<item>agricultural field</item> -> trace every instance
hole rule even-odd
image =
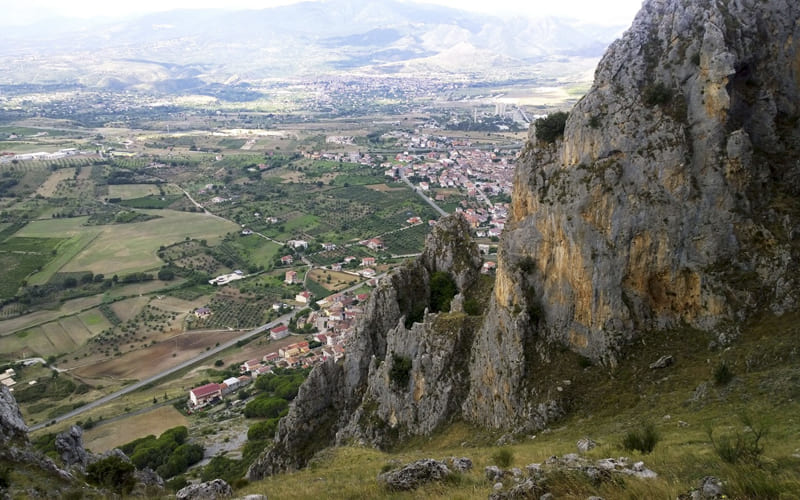
[[[0,281],[0,299],[13,297],[17,291],[30,276],[44,268],[56,256],[58,247],[67,240],[58,238],[12,237],[0,243],[0,269],[4,269],[4,279]]]
[[[313,281],[319,286],[326,290],[326,295],[336,291],[342,290],[350,286],[353,282],[362,279],[351,274],[320,269],[314,269],[309,274],[308,278]]]
[[[84,447],[94,453],[103,453],[127,443],[139,437],[150,435],[158,436],[164,431],[174,427],[189,425],[189,419],[178,411],[171,405],[166,405],[135,415],[109,421],[103,422],[84,432],[83,437]]]
[[[80,234],[79,241],[85,245],[63,266],[62,271],[91,271],[96,274],[112,275],[153,270],[161,266],[162,262],[155,254],[159,247],[187,238],[205,239],[211,242],[218,241],[226,231],[236,230],[236,226],[226,221],[206,215],[162,210],[152,215],[161,215],[160,218],[138,223],[87,227],[79,226],[74,219],[67,219],[66,228],[60,224],[65,220],[56,219],[32,222],[18,233],[23,236],[37,236],[57,234]],[[86,241],[91,233],[95,236],[90,242]],[[154,211],[142,211],[149,214]]]
[[[183,333],[148,346],[103,359],[95,357],[91,362],[73,369],[74,374],[94,385],[113,383],[120,380],[143,379],[159,373],[170,367],[193,358],[202,352],[218,343],[224,342],[240,335],[239,331],[226,330],[217,330]]]
[[[206,318],[189,317],[187,320],[189,328],[193,330],[202,329],[224,328],[229,329],[250,329],[265,323],[272,304],[282,298],[266,294],[258,296],[253,293],[243,293],[234,287],[228,286],[223,288],[212,297],[207,306],[211,311],[211,315]]]
[[[157,185],[151,184],[116,184],[108,186],[108,198],[118,198],[122,200],[127,200],[135,198],[140,198],[148,196],[155,196],[160,195],[162,191]]]

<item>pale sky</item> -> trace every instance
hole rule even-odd
[[[296,3],[300,0],[0,0],[3,13],[1,24],[25,25],[47,17],[62,16],[83,18],[98,17],[118,17],[127,15],[187,8],[261,9],[281,5]],[[608,1],[582,0],[430,0],[416,3],[433,3],[468,10],[502,16],[525,15],[532,17],[554,16],[567,17],[593,22],[629,25],[643,0],[614,0]]]

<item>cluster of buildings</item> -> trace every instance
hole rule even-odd
[[[225,380],[221,383],[211,383],[189,390],[189,396],[190,408],[197,409],[215,403],[221,400],[223,396],[231,393],[251,383],[252,378],[246,375],[242,375],[238,377],[231,377]]]
[[[82,155],[87,155],[91,153],[78,150],[74,148],[60,149],[60,150],[52,153],[44,152],[23,153],[19,154],[5,153],[0,154],[0,162],[5,163],[15,161],[30,161],[35,160],[42,161],[57,160],[71,156]]]
[[[0,374],[0,384],[6,386],[9,390],[13,392],[13,386],[17,384],[14,378],[17,374],[13,368],[7,368],[4,373]]]

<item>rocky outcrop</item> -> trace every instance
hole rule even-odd
[[[68,430],[58,434],[55,439],[55,448],[67,468],[74,466],[84,469],[88,463],[88,455],[83,445],[82,438],[82,430],[79,426],[73,425]]]
[[[458,215],[441,219],[428,237],[423,255],[417,260],[399,268],[381,282],[371,295],[343,362],[339,364],[329,361],[315,368],[301,388],[287,416],[279,423],[274,446],[251,466],[247,476],[254,480],[281,471],[303,467],[315,452],[332,444],[358,441],[381,447],[388,446],[405,436],[427,434],[458,415],[469,386],[468,374],[465,363],[480,317],[458,312],[433,312],[431,282],[446,274],[462,297],[477,278],[481,263],[477,247],[470,238],[468,223]]]
[[[499,245],[494,293],[482,317],[466,315],[467,296],[480,262],[464,221],[456,217],[443,219],[432,233],[421,258],[385,278],[373,294],[342,365],[325,364],[312,372],[287,417],[280,423],[274,447],[253,465],[248,475],[253,480],[281,470],[302,467],[317,450],[334,443],[360,442],[385,447],[408,435],[426,434],[456,417],[487,427],[522,432],[543,428],[566,413],[570,400],[564,378],[556,378],[560,359],[573,354],[610,366],[620,362],[624,347],[642,334],[687,324],[699,329],[715,329],[721,343],[735,336],[735,323],[764,307],[778,314],[797,308],[800,297],[800,40],[800,5],[790,1],[648,0],[625,35],[610,47],[597,69],[593,87],[571,112],[562,137],[551,144],[537,142],[534,130],[515,171],[512,212]],[[460,292],[450,303],[450,312],[433,313],[432,284],[440,271],[448,274]]]
[[[233,491],[230,485],[225,481],[221,479],[216,479],[211,481],[198,484],[193,484],[185,487],[178,491],[175,496],[177,500],[215,500],[233,497]]]
[[[24,421],[20,410],[13,396],[5,385],[0,385],[0,444],[7,446],[13,442],[24,444],[28,444],[28,438],[27,436],[28,428]]]
[[[798,225],[800,180],[800,6],[795,2],[650,0],[645,3],[629,31],[610,47],[597,69],[593,87],[571,112],[562,139],[552,144],[537,143],[535,137],[526,145],[515,173],[512,213],[499,246],[497,276],[491,309],[471,351],[471,392],[463,407],[467,419],[497,428],[527,429],[544,426],[564,408],[556,393],[537,382],[539,368],[548,361],[554,345],[565,346],[595,361],[613,365],[619,361],[621,349],[643,331],[665,329],[684,323],[701,329],[720,328],[763,306],[778,313],[798,307]]]
[[[423,459],[406,465],[398,469],[383,473],[378,476],[378,481],[390,490],[397,491],[408,491],[416,489],[424,484],[435,481],[440,481],[452,473],[445,463],[431,459]]]

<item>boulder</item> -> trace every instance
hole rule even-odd
[[[73,424],[70,428],[56,436],[54,445],[62,460],[68,468],[75,466],[81,469],[85,468],[88,463],[88,455],[83,445],[82,438],[82,428]]]
[[[584,437],[577,441],[576,445],[579,452],[581,453],[585,453],[597,446],[597,443],[589,437]]]
[[[470,471],[473,467],[472,460],[466,457],[452,457],[448,460],[453,470],[457,472],[466,472]]]
[[[0,384],[0,444],[4,445],[12,441],[18,441],[22,443],[27,443],[28,439],[27,434],[28,428],[24,421],[20,410],[15,399],[6,386]]]
[[[674,364],[674,360],[673,356],[669,355],[662,356],[656,361],[650,364],[649,367],[651,369],[661,369],[666,368]]]
[[[440,481],[452,473],[445,463],[431,459],[424,459],[408,464],[401,468],[383,473],[378,476],[378,481],[385,485],[387,489],[398,491],[408,491],[413,490],[426,483],[434,481]]]
[[[221,479],[215,479],[212,481],[190,485],[183,488],[176,493],[176,500],[213,500],[232,497],[233,493],[231,486],[225,481]]]

